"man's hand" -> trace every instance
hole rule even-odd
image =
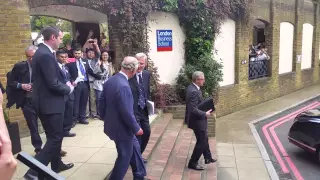
[[[23,84],[21,85],[23,90],[30,92],[32,92],[32,85],[30,84]]]
[[[137,131],[136,135],[139,136],[143,135],[143,130],[140,128],[138,132]]]
[[[11,141],[9,137],[3,132],[4,131],[0,132],[0,168],[1,180],[11,180],[16,170],[17,164],[17,162],[12,153],[11,149],[12,149],[11,145]]]
[[[210,109],[210,110],[206,112],[206,117],[210,116],[212,111],[212,109]]]

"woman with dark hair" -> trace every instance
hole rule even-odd
[[[103,89],[103,85],[108,79],[112,74],[112,68],[109,67],[113,65],[109,63],[108,58],[109,60],[109,55],[107,51],[102,51],[100,58],[96,64],[92,69],[93,69],[93,73],[102,77],[100,80],[95,79],[93,83],[93,88],[95,92],[96,102],[96,107],[98,110],[100,105],[99,102],[100,97]],[[97,115],[100,116],[98,113],[98,111],[97,110]]]

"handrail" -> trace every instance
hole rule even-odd
[[[46,166],[44,165],[33,157],[28,154],[24,152],[19,152],[21,153],[18,153],[17,159],[30,168],[38,173],[38,179],[41,180],[65,180],[65,178],[56,173]]]

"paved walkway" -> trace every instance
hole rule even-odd
[[[254,106],[217,119],[216,129],[217,139],[218,167],[218,180],[266,180],[270,179],[269,175],[255,140],[248,123],[285,109],[304,100],[315,96],[319,94],[320,85],[316,85],[270,101]]]
[[[97,120],[90,120],[90,125],[83,125],[79,124],[71,130],[77,134],[77,137],[64,138],[62,148],[67,151],[67,155],[63,158],[63,162],[71,162],[75,164],[75,167],[67,171],[60,173],[61,175],[69,180],[86,180],[90,179],[95,180],[103,180],[111,171],[114,165],[117,155],[115,145],[103,132],[103,121]],[[21,139],[22,151],[26,152],[34,156],[34,149],[31,143],[30,137],[26,137]],[[18,162],[18,167],[16,172],[13,179],[24,179],[23,176],[29,168],[19,161]],[[41,134],[44,143],[46,141],[45,134]],[[151,117],[151,121],[155,119],[155,117]]]

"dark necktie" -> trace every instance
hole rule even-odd
[[[139,82],[138,88],[139,92],[139,100],[138,104],[142,110],[143,108],[144,110],[146,103],[146,101],[145,96],[143,83],[142,78],[142,74],[140,74],[139,76],[138,74]]]
[[[62,68],[61,68],[65,78],[67,81],[67,73],[65,67],[65,65],[62,65]]]

